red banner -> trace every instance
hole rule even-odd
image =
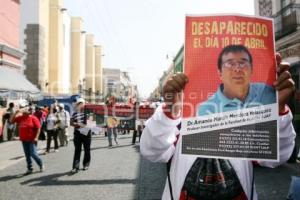
[[[116,105],[112,106],[102,105],[89,104],[85,106],[87,110],[98,115],[110,116],[126,118],[133,119],[131,118],[142,119],[147,119],[151,117],[154,112],[154,108],[152,108],[148,106],[140,106],[136,107],[133,105]]]

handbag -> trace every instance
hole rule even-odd
[[[201,158],[197,158],[192,166],[189,171],[184,182],[183,188],[183,192],[189,197],[193,199],[210,200],[233,200],[231,199],[247,200],[247,197],[233,168],[228,160],[223,159]]]
[[[38,140],[46,140],[46,135],[44,130],[41,130],[40,134],[39,135]]]

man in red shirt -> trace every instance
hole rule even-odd
[[[19,110],[16,111],[14,115],[12,115],[10,119],[11,123],[16,123],[18,124],[19,132],[19,136],[22,143],[26,159],[27,165],[27,172],[23,175],[27,175],[32,173],[33,172],[31,156],[34,159],[39,166],[41,173],[44,169],[44,166],[42,161],[37,152],[36,147],[36,143],[38,139],[40,132],[41,125],[38,119],[32,113],[32,107],[29,106],[27,101],[25,100],[21,100],[19,104]]]

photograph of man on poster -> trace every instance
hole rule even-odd
[[[269,104],[276,103],[276,93],[273,87],[268,85],[264,83],[256,82],[251,82],[251,77],[253,73],[253,58],[249,50],[245,46],[241,45],[227,45],[220,53],[217,62],[218,69],[217,70],[219,76],[222,82],[215,93],[206,101],[200,104],[200,106],[197,112],[197,116],[201,116],[216,113],[226,112],[244,108],[248,108],[256,106]]]

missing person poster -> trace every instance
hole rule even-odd
[[[231,158],[258,160],[278,160],[278,111],[277,94],[272,85],[276,78],[276,65],[274,43],[273,23],[272,19],[251,16],[222,15],[218,16],[186,16],[184,67],[184,72],[189,78],[189,82],[184,90],[184,98],[182,132],[182,154],[198,155],[202,157]]]

